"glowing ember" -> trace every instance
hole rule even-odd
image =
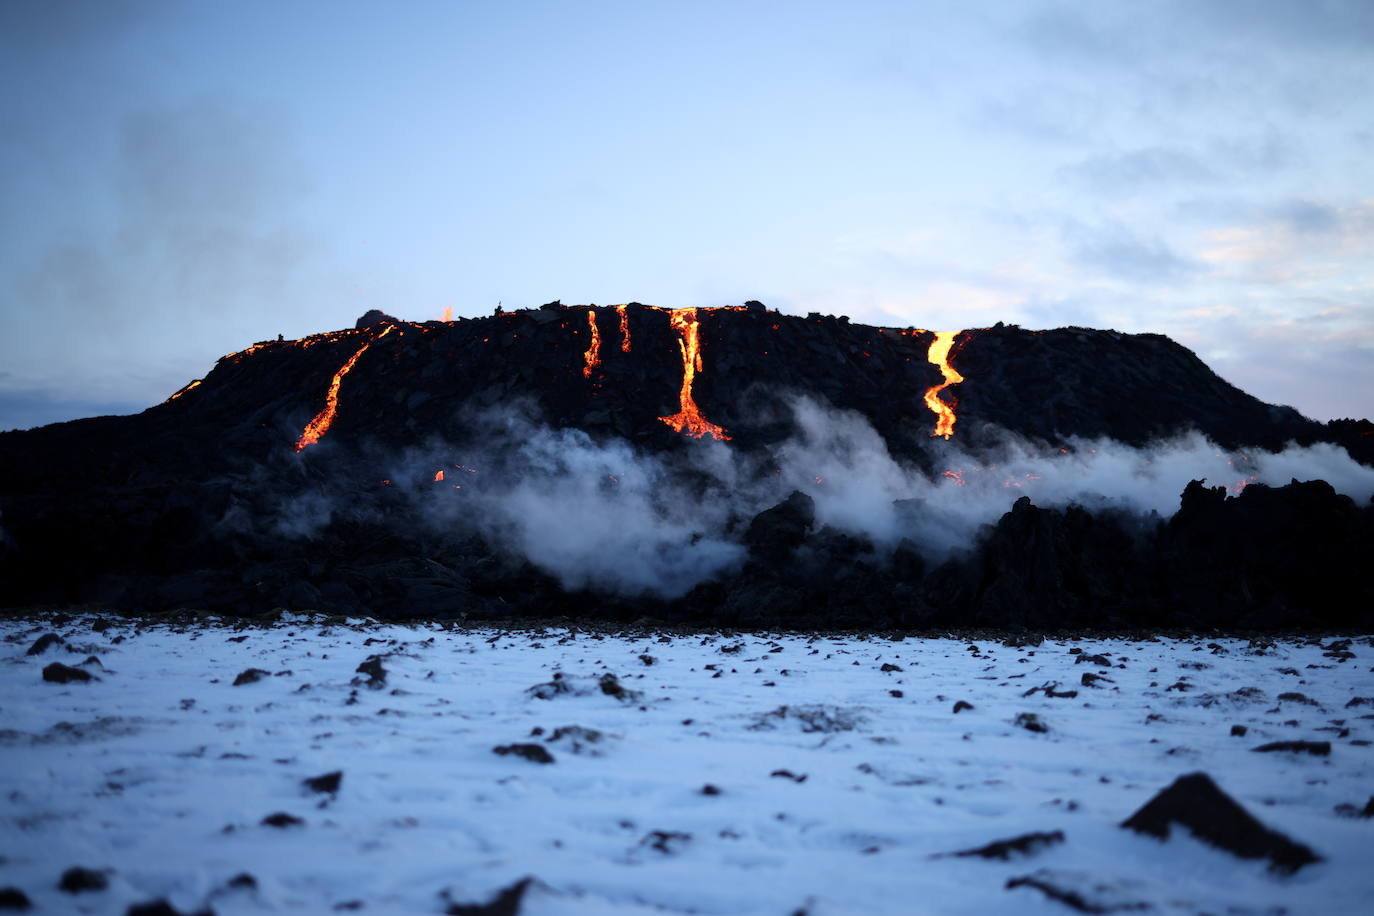
[[[935,337],[928,351],[928,361],[940,368],[944,379],[942,383],[927,390],[924,397],[925,404],[937,415],[937,424],[932,436],[939,436],[947,439],[951,437],[956,418],[953,406],[942,401],[939,396],[940,392],[948,386],[965,380],[949,363],[949,352],[958,332],[935,332]]]
[[[615,306],[619,315],[620,323],[621,351],[627,353],[631,352],[631,340],[628,313],[626,305]]]
[[[966,483],[963,477],[961,470],[945,470],[942,475],[943,477],[952,481],[957,485],[964,486]]]
[[[362,345],[333,376],[327,393],[325,406],[305,428],[295,447],[295,451],[299,453],[307,447],[316,443],[331,426],[337,413],[339,388],[342,380],[369,346],[389,333],[396,326],[388,324],[382,332]]]
[[[693,397],[692,388],[696,373],[702,370],[700,350],[699,326],[695,307],[670,310],[670,323],[679,333],[681,338],[679,342],[683,360],[683,379],[680,391],[680,410],[676,414],[658,418],[677,431],[698,438],[708,435],[718,440],[727,440],[731,438],[721,427],[710,422],[703,417]]]
[[[444,471],[441,469],[437,470],[433,479],[435,482],[439,482],[445,480]]]
[[[587,350],[584,355],[584,364],[583,374],[585,378],[590,378],[595,367],[599,366],[601,362],[599,354],[601,342],[599,330],[596,320],[596,313],[594,307],[587,312],[591,339]]]
[[[169,403],[179,398],[191,390],[197,387],[201,384],[202,380],[197,379],[192,381],[169,397],[166,402]]]

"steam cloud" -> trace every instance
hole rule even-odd
[[[797,433],[771,451],[775,460],[766,465],[724,442],[694,441],[677,456],[645,455],[623,440],[597,441],[581,430],[549,428],[518,407],[478,417],[484,443],[481,452],[459,452],[437,445],[392,461],[391,480],[408,493],[426,523],[451,534],[476,533],[523,556],[571,589],[672,598],[744,562],[743,533],[752,517],[799,489],[815,499],[817,523],[867,538],[885,552],[907,538],[930,560],[937,563],[977,543],[982,526],[994,523],[1023,494],[1039,506],[1125,512],[1146,519],[1173,515],[1187,483],[1197,478],[1237,493],[1252,482],[1281,486],[1293,480],[1321,479],[1361,504],[1374,497],[1374,470],[1356,463],[1337,445],[1291,446],[1280,453],[1230,453],[1196,433],[1138,449],[1112,440],[1074,440],[1062,451],[1010,437],[976,453],[933,442],[934,474],[899,462],[864,417],[798,398],[792,404]],[[299,536],[331,515],[316,493],[290,504],[295,520],[278,528]],[[443,482],[434,481],[435,468],[448,468]]]

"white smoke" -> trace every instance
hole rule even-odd
[[[975,545],[981,528],[996,521],[1022,495],[1042,507],[1082,506],[1093,511],[1115,510],[1147,518],[1172,516],[1188,483],[1197,478],[1237,493],[1252,482],[1281,486],[1292,480],[1322,479],[1363,505],[1374,495],[1374,470],[1360,465],[1336,446],[1289,447],[1281,453],[1230,453],[1196,433],[1138,448],[1110,440],[1072,440],[1061,451],[1008,436],[994,447],[971,452],[937,439],[930,443],[931,473],[900,462],[862,416],[797,398],[792,405],[797,433],[771,451],[775,461],[760,472],[758,458],[719,441],[688,442],[684,453],[673,456],[646,455],[621,439],[597,440],[580,430],[549,428],[518,409],[481,417],[483,450],[458,456],[439,446],[406,456],[391,473],[399,485],[406,486],[431,523],[451,532],[469,527],[556,577],[564,587],[627,595],[681,596],[697,584],[737,568],[744,560],[743,531],[752,517],[799,489],[815,499],[817,523],[867,538],[884,551],[909,538],[934,563]],[[449,467],[444,482],[434,483],[435,468]]]

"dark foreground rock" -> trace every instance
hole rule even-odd
[[[334,771],[315,777],[305,778],[302,783],[310,792],[336,794],[339,790],[343,775],[343,771]]]
[[[1173,824],[1185,827],[1201,840],[1243,858],[1269,859],[1271,869],[1286,874],[1321,860],[1310,848],[1266,827],[1217,786],[1207,774],[1199,772],[1180,777],[1122,823],[1122,827],[1161,839],[1168,839]]]
[[[47,682],[62,684],[73,683],[86,683],[95,680],[94,676],[82,669],[65,665],[56,661],[46,666],[42,672],[42,679]]]
[[[1253,752],[1281,752],[1304,753],[1316,756],[1329,756],[1331,752],[1331,745],[1329,741],[1290,740],[1269,743],[1253,748]]]
[[[484,904],[470,903],[450,903],[445,911],[448,916],[518,916],[522,900],[534,879],[530,877],[526,877],[499,891],[493,899]]]
[[[23,891],[15,887],[9,886],[0,888],[0,910],[25,911],[32,909],[32,902]]]
[[[102,891],[108,887],[108,876],[103,872],[78,866],[74,866],[63,873],[58,884],[59,890],[71,894]]]
[[[1050,847],[1064,842],[1065,838],[1063,831],[1056,830],[1048,832],[1034,832],[1004,840],[995,841],[979,847],[946,854],[955,857],[974,857],[1007,861],[1014,855],[1028,856]]]
[[[1049,898],[1065,905],[1078,912],[1093,914],[1103,914],[1149,910],[1155,908],[1152,903],[1141,898],[1112,878],[1085,873],[1061,870],[1041,869],[1032,874],[1009,879],[1004,887],[1009,890],[1025,887],[1037,890]]]

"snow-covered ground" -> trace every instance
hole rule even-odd
[[[1366,913],[1374,900],[1374,820],[1349,816],[1374,794],[1374,703],[1347,705],[1374,694],[1374,640],[1278,640],[1270,646],[1237,639],[1064,640],[1017,648],[986,640],[749,634],[673,634],[384,625],[292,617],[272,626],[147,624],[88,617],[0,621],[0,887],[19,888],[40,912],[124,913],[130,905],[164,897],[181,912],[440,913],[451,903],[485,903],[522,877],[532,876],[521,914],[1070,913],[1069,905],[1007,880],[1034,873],[1101,906],[1147,902],[1163,913]],[[1263,823],[1313,848],[1325,860],[1283,877],[1176,830],[1164,843],[1118,825],[1180,775],[1203,770]],[[1064,842],[1004,861],[943,855],[1032,832],[1063,831]],[[108,887],[71,896],[56,887],[71,866],[108,871]],[[1330,740],[1330,756],[1252,750],[1270,741]],[[55,660],[94,673],[92,683],[46,683],[40,672]],[[303,779],[343,771],[337,792],[311,792]],[[386,684],[371,688],[358,666],[379,654]],[[1014,723],[1019,713],[1034,713],[1049,729],[1039,734]],[[66,640],[30,657],[28,648],[48,631]],[[263,819],[282,812],[301,822],[271,827]],[[234,684],[251,667],[268,673],[256,682]]]

